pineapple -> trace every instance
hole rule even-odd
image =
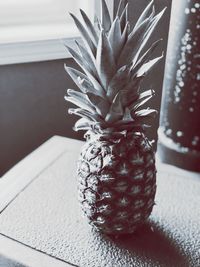
[[[148,119],[155,115],[156,110],[142,107],[155,93],[151,89],[141,92],[141,82],[154,65],[159,62],[163,55],[150,59],[153,52],[161,40],[157,40],[143,52],[148,41],[165,10],[155,15],[153,0],[148,4],[135,25],[131,28],[128,18],[128,4],[121,0],[112,21],[105,0],[101,0],[101,18],[95,18],[94,25],[82,9],[81,12],[83,23],[71,13],[71,15],[82,36],[83,43],[77,43],[77,50],[67,47],[72,56],[81,68],[82,71],[66,66],[66,70],[80,90],[68,89],[66,99],[78,107],[69,109],[69,114],[74,114],[81,117],[75,124],[74,129],[86,131],[85,136],[86,142],[82,149],[78,163],[78,175],[79,199],[84,213],[91,224],[104,233],[116,235],[132,233],[150,216],[153,207],[156,190],[156,177],[155,158],[151,143],[144,133],[149,126]]]

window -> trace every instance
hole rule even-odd
[[[78,34],[69,14],[69,11],[79,16],[79,8],[84,9],[91,18],[94,9],[93,0],[72,0],[74,1],[60,0],[8,0],[4,1],[0,1],[0,43],[20,42],[24,41],[43,40],[67,37],[72,37]]]
[[[2,0],[0,3],[0,65],[49,60],[71,57],[62,43],[66,43],[70,46],[74,47],[74,37],[79,38],[79,34],[69,14],[69,11],[79,17],[80,17],[79,8],[83,9],[88,14],[91,19],[93,19],[94,13],[99,14],[100,6],[100,0],[16,0]],[[114,0],[106,0],[111,13],[113,10]]]

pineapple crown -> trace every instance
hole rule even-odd
[[[155,41],[144,53],[143,51],[147,43],[163,14],[165,9],[156,15],[152,0],[144,10],[133,28],[130,25],[128,18],[128,5],[126,0],[121,0],[116,13],[112,22],[105,0],[101,0],[101,16],[100,20],[96,15],[94,25],[82,9],[80,10],[84,23],[80,22],[72,13],[71,15],[83,39],[83,44],[76,41],[77,51],[69,47],[67,49],[77,63],[81,67],[82,71],[64,65],[66,70],[80,90],[78,91],[71,89],[67,90],[66,100],[78,106],[78,108],[70,108],[68,113],[77,115],[81,117],[74,126],[74,130],[87,130],[100,134],[110,133],[115,134],[130,131],[144,131],[149,125],[145,122],[158,111],[149,108],[141,109],[144,104],[155,94],[151,89],[140,93],[140,84],[143,79],[155,64],[159,62],[163,55],[150,59],[153,52],[162,39]]]

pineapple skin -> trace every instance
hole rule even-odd
[[[130,133],[116,141],[107,140],[103,138],[90,138],[83,147],[81,152],[78,164],[78,182],[79,200],[84,214],[88,219],[90,224],[94,226],[103,233],[115,235],[126,234],[132,233],[147,220],[153,209],[156,190],[156,177],[155,154],[150,143],[143,133]]]

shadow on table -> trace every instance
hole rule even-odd
[[[170,237],[170,232],[168,237],[166,232],[153,222],[150,222],[145,224],[137,230],[134,234],[130,235],[125,235],[117,237],[109,237],[109,240],[116,246],[121,249],[130,251],[128,252],[134,255],[133,257],[145,258],[153,262],[158,263],[162,266],[178,267],[179,266],[184,267],[189,266],[189,262],[185,255],[182,254],[180,246],[175,240]]]
[[[0,254],[0,267],[29,267],[27,266],[26,266],[13,260],[9,259],[5,257]]]

